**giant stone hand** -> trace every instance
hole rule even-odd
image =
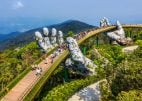
[[[54,46],[57,46],[57,38],[56,40],[57,30],[54,28],[52,28],[51,40],[51,44]]]

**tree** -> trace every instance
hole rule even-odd
[[[138,90],[131,90],[127,92],[122,91],[122,92],[116,97],[117,101],[141,101],[142,99],[142,91]]]
[[[142,47],[142,40],[137,40],[136,43],[138,45],[141,47]]]
[[[126,91],[134,89],[142,89],[142,68],[141,70],[142,65],[141,60],[142,62],[142,50],[140,49],[136,51],[131,55],[127,56],[125,60],[124,60],[120,63],[118,65],[115,69],[115,76],[112,80],[111,78],[112,83],[110,83],[112,92],[114,95],[118,95],[121,91]]]
[[[73,37],[74,35],[75,34],[71,31],[68,32],[68,37]]]

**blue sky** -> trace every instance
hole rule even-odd
[[[86,22],[90,24],[96,25],[98,24],[100,19],[105,16],[106,17],[110,19],[113,23],[115,20],[119,20],[123,23],[142,23],[142,7],[141,9],[142,4],[142,0],[0,0],[0,16],[1,20],[5,19],[18,18],[34,18],[43,19],[50,22],[49,24],[61,22],[66,20],[71,19],[80,20]]]

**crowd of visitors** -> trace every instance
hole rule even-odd
[[[86,32],[82,32],[73,37],[77,40],[79,40],[89,33]]]
[[[63,52],[63,50],[67,49],[67,47],[66,43],[61,44],[63,45],[58,46],[58,48],[52,53],[50,57],[45,57],[44,63],[47,64],[51,62],[52,63],[53,63],[55,58],[61,53]],[[32,65],[32,69],[31,67],[32,71],[35,71],[37,76],[40,75],[41,75],[42,71],[42,69],[43,68],[39,67],[39,65]]]
[[[55,58],[61,53],[63,52],[63,50],[67,49],[67,45],[64,43],[58,47],[51,55],[50,60],[51,58],[51,63],[53,63]]]
[[[42,71],[42,69],[43,68],[39,67],[39,65],[33,65],[32,67],[32,71],[36,71],[36,75],[39,76],[37,75],[41,75]]]
[[[36,75],[38,75],[36,76],[41,75],[42,71],[42,68],[40,67],[39,66],[36,70]]]

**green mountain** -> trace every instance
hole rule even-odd
[[[22,33],[18,32],[11,32],[13,33],[5,34],[0,34],[0,43],[4,42],[3,41],[11,39],[19,35],[20,34]]]
[[[42,27],[34,29],[21,33],[15,37],[13,38],[11,38],[0,43],[0,51],[2,51],[6,49],[7,49],[11,48],[10,49],[21,46],[25,45],[35,40],[34,37],[34,33],[35,31],[39,31],[42,32],[42,28],[44,27]],[[86,23],[75,20],[70,20],[66,21],[62,23],[49,26],[45,26],[50,29],[48,30],[51,30],[51,28],[57,28],[55,29],[63,31],[64,34],[66,34],[70,31],[73,31],[74,33],[78,33],[82,31],[90,29],[95,27],[97,26],[94,26],[87,24]]]

